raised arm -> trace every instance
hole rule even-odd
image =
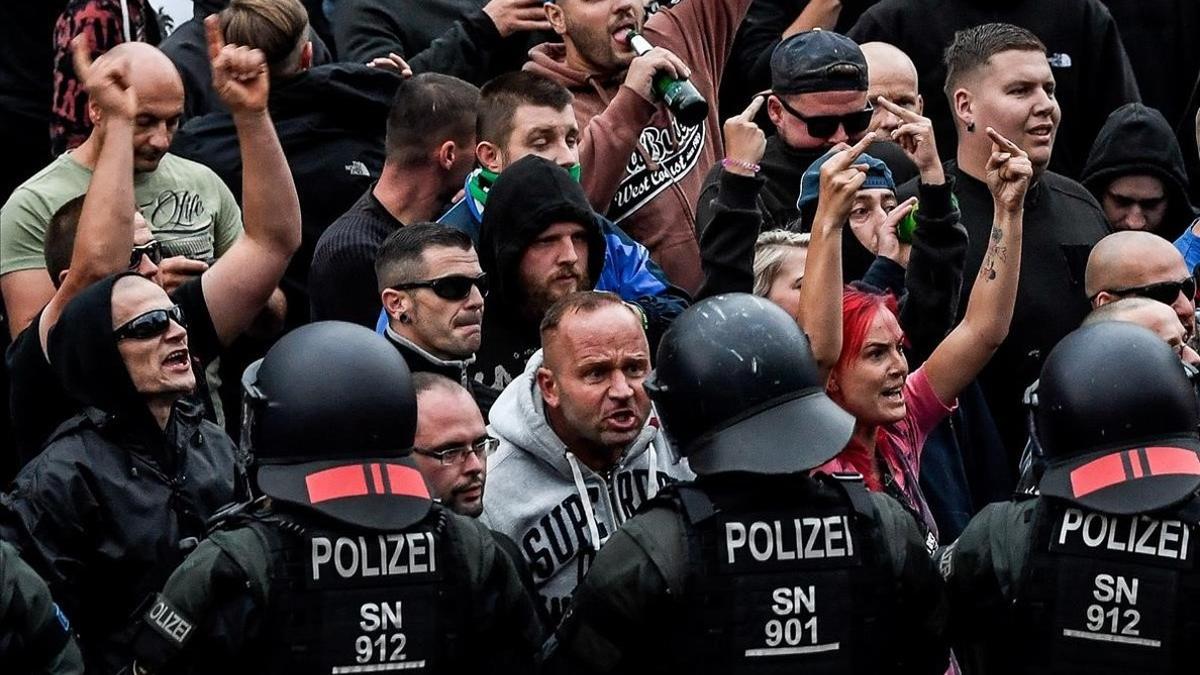
[[[243,209],[244,231],[239,240],[202,275],[204,296],[217,334],[223,344],[229,344],[249,326],[265,305],[282,277],[291,256],[299,246],[301,235],[301,215],[293,179],[267,110],[269,80],[264,55],[260,50],[225,44],[217,15],[212,15],[205,20],[214,89],[231,112],[237,131],[243,167]]]
[[[1020,270],[1024,197],[1033,173],[1027,154],[989,126],[987,133],[993,142],[992,153],[987,164],[987,183],[993,196],[995,216],[989,243],[962,320],[933,352],[924,366],[929,383],[940,400],[949,404],[975,378],[1007,336],[1014,311]]]
[[[135,205],[133,182],[133,125],[137,112],[137,95],[129,81],[130,62],[125,56],[107,56],[93,64],[86,38],[78,35],[72,42],[75,71],[98,113],[100,148],[79,219],[68,273],[44,309],[39,325],[39,340],[44,354],[50,329],[54,326],[67,303],[86,287],[107,275],[119,272],[127,267],[132,246]]]
[[[867,166],[853,163],[875,139],[872,131],[852,147],[836,153],[822,165],[820,173],[820,190],[817,209],[811,229],[812,234],[805,271],[805,280],[800,293],[800,313],[797,319],[800,326],[809,337],[813,354],[825,377],[839,359],[842,345],[842,232],[856,193],[865,181]]]
[[[920,200],[904,284],[907,294],[900,310],[900,323],[909,341],[907,354],[911,370],[922,364],[956,324],[968,240],[966,232],[959,222],[960,216],[953,195],[953,186],[946,178],[937,150],[931,120],[879,96],[875,104],[898,116],[902,124],[890,135],[919,169],[918,195]]]
[[[703,212],[709,219],[709,223],[699,224],[701,261],[704,281],[697,295],[697,300],[713,295],[730,292],[751,292],[754,284],[753,267],[756,243],[762,223],[756,200],[764,181],[758,177],[756,168],[765,151],[765,135],[753,120],[765,98],[757,95],[743,112],[728,119],[723,126],[727,164],[720,172],[717,195],[708,209],[697,209],[698,219]]]

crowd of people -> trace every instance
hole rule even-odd
[[[147,0],[57,0],[4,8],[0,29],[12,48],[0,56],[0,135],[9,151],[0,179],[0,403],[0,672],[57,674],[470,672],[523,673],[1185,673],[1200,656],[1200,411],[1196,306],[1200,252],[1200,48],[1200,3],[1151,0],[722,0],[196,0],[194,18],[169,31]]]

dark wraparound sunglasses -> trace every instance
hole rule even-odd
[[[1191,301],[1195,296],[1196,288],[1196,278],[1187,278],[1182,280],[1157,283],[1144,286],[1121,289],[1108,289],[1108,293],[1119,296],[1133,296],[1142,297],[1158,301],[1168,305],[1173,304],[1181,292]]]
[[[156,265],[160,264],[163,258],[161,242],[153,240],[145,244],[132,247],[129,265],[129,269],[133,270],[139,267],[143,256],[148,257],[150,261]]]
[[[174,321],[186,330],[187,324],[182,308],[177,305],[173,305],[168,309],[157,309],[141,314],[114,330],[114,336],[117,341],[128,339],[142,340],[156,337],[166,332],[169,327],[170,321]]]
[[[478,287],[482,296],[487,297],[489,286],[487,273],[474,277],[459,275],[452,275],[430,280],[399,284],[389,287],[395,290],[407,290],[421,288],[429,288],[439,297],[446,300],[457,301],[465,299],[469,296],[472,286]]]
[[[809,135],[815,138],[828,138],[836,133],[840,125],[844,128],[848,136],[853,136],[866,130],[871,122],[874,108],[870,105],[863,110],[843,115],[813,116],[807,116],[794,109],[781,97],[776,96],[777,99],[784,110],[793,116],[805,122]]]

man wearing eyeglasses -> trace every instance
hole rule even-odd
[[[471,391],[480,410],[486,416],[498,392],[471,379],[470,370],[482,340],[482,325],[489,278],[483,273],[469,235],[451,227],[430,223],[419,223],[402,228],[391,234],[380,247],[375,264],[378,287],[387,320],[385,335],[401,354],[412,373],[434,373],[456,381]]]
[[[697,205],[697,230],[703,232],[715,215],[711,203],[717,195],[720,180],[725,171],[746,171],[763,181],[756,205],[763,216],[762,230],[788,228],[800,217],[796,205],[804,173],[812,163],[838,143],[855,143],[863,137],[871,124],[874,111],[868,100],[868,72],[866,60],[859,46],[845,36],[829,31],[815,30],[797,34],[778,44],[771,57],[771,91],[767,93],[766,107],[768,116],[778,132],[767,141],[765,152],[758,163],[748,163],[729,157],[710,172]]]
[[[413,452],[417,467],[428,484],[433,497],[458,514],[474,518],[482,514],[488,455],[496,449],[498,441],[488,435],[483,418],[470,393],[450,378],[428,372],[413,373],[413,384],[417,399],[417,422]]]
[[[1088,259],[1086,271],[1086,292],[1093,308],[1127,298],[1140,297],[1158,301],[1171,307],[1184,327],[1189,340],[1196,333],[1195,305],[1196,283],[1186,266],[1182,254],[1168,241],[1148,232],[1136,231],[1125,231],[1110,234],[1095,245]]]

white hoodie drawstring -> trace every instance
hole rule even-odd
[[[646,452],[649,463],[649,471],[647,491],[647,500],[651,499],[655,497],[659,489],[657,481],[657,464],[656,449],[652,440],[648,446]]]
[[[133,40],[131,36],[131,22],[127,4],[128,0],[120,0],[119,4],[122,15],[122,21],[124,40],[126,42],[132,42]],[[148,11],[149,7],[145,7],[142,11]]]
[[[578,460],[568,450],[565,454],[572,471],[576,488],[581,498],[591,540],[590,542],[594,551],[599,551],[601,544],[598,527],[590,497],[583,479],[583,476],[578,464]]]

